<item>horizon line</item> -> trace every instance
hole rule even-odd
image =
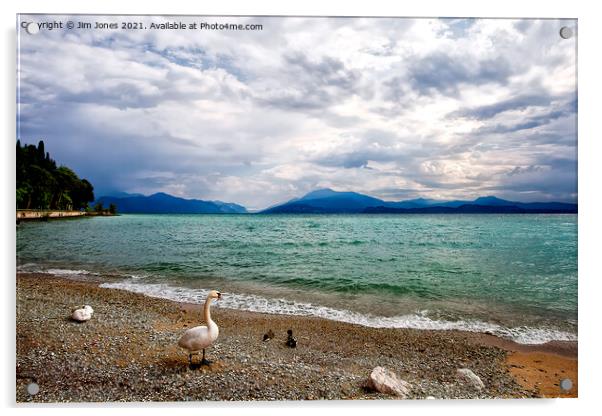
[[[347,190],[343,191],[338,191],[331,188],[316,188],[300,196],[260,208],[249,208],[241,203],[237,202],[226,201],[219,199],[202,199],[202,197],[187,197],[175,195],[162,191],[146,194],[139,192],[115,191],[106,193],[96,198],[93,202],[106,197],[119,198],[140,197],[149,197],[160,194],[189,201],[219,202],[222,203],[239,205],[249,211],[257,212],[262,211],[292,202],[293,199],[300,199],[311,193],[323,190],[329,190],[336,193],[354,193],[360,195],[382,200],[384,202],[401,203],[421,199],[433,201],[436,203],[443,203],[455,201],[460,201],[473,202],[481,198],[494,198],[509,202],[515,202],[523,204],[538,203],[558,203],[578,205],[578,197],[573,201],[560,200],[536,201],[525,201],[505,199],[492,194],[478,196],[473,199],[456,198],[444,199],[425,198],[421,196],[404,199],[393,200],[385,199],[360,192]],[[119,196],[112,193],[121,193],[127,195]]]

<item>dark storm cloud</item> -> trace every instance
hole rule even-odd
[[[285,56],[286,67],[292,68],[292,72],[297,72],[297,69],[300,69],[304,77],[311,81],[312,85],[321,86],[332,86],[347,90],[353,90],[355,83],[359,77],[359,74],[346,68],[340,60],[330,57],[325,57],[318,61],[311,61],[302,53],[296,53]]]
[[[415,189],[393,188],[388,187],[386,188],[380,188],[376,189],[375,194],[384,200],[393,201],[400,201],[404,200],[413,199],[421,196],[419,191]]]
[[[541,107],[550,105],[551,101],[551,97],[544,92],[540,94],[535,94],[523,95],[494,103],[494,104],[464,109],[454,112],[449,115],[451,118],[458,117],[462,117],[479,120],[483,120],[492,118],[501,113],[512,110],[523,110],[529,107]]]
[[[548,166],[554,170],[559,171],[565,171],[570,170],[576,173],[577,169],[577,164],[576,155],[575,153],[575,158],[563,158],[553,157],[541,158],[539,162],[543,164],[544,162]]]
[[[521,200],[542,201],[549,201],[554,200],[576,202],[577,180],[576,160],[558,159],[556,160],[548,160],[545,165],[539,165],[536,167],[528,167],[524,169],[515,169],[506,174],[506,179],[499,184],[485,187],[485,189],[502,197],[517,197]]]
[[[357,84],[361,77],[358,72],[347,68],[340,60],[327,56],[315,61],[308,58],[304,53],[297,52],[284,55],[283,74],[286,78],[284,84],[275,85],[257,98],[259,102],[282,109],[297,111],[302,110],[308,110],[325,108],[334,103],[357,92]]]
[[[570,116],[575,114],[575,107],[574,102],[570,102],[570,103],[557,109],[533,116],[527,117],[514,124],[497,124],[479,129],[479,133],[508,133],[531,129],[546,125],[554,121],[564,117]]]
[[[534,165],[530,165],[525,167],[521,166],[517,166],[513,168],[508,172],[506,174],[509,176],[520,175],[526,173],[542,171],[543,167],[542,166]]]
[[[550,133],[545,133],[533,132],[527,136],[530,144],[531,142],[533,145],[550,144],[561,146],[568,148],[573,148],[576,153],[576,148],[577,138],[573,132],[569,133],[556,132]],[[572,123],[574,120],[569,121]]]
[[[364,152],[358,152],[356,153],[351,153],[336,155],[330,155],[313,160],[313,162],[323,166],[338,167],[342,167],[347,169],[354,168],[364,168],[368,165],[368,160]]]
[[[508,78],[512,73],[511,64],[504,58],[500,57],[493,59],[489,58],[475,61],[462,56],[452,56],[442,52],[436,52],[410,64],[407,82],[416,90],[425,95],[430,95],[436,93],[455,96],[459,93],[460,87],[464,84],[480,85],[489,83],[506,84]],[[390,86],[395,88],[395,82]]]
[[[530,19],[518,19],[514,24],[514,26],[519,32],[523,34],[527,32],[532,26],[534,22],[534,20]]]
[[[121,109],[134,108],[147,108],[154,107],[162,101],[163,97],[157,96],[146,96],[140,92],[140,88],[127,82],[118,82],[113,86],[104,88],[100,88],[96,90],[77,93],[63,91],[57,99],[63,102],[101,104]]]
[[[373,128],[358,131],[353,144],[347,149],[336,149],[317,157],[311,159],[311,162],[321,166],[332,167],[341,167],[346,169],[359,168],[368,168],[369,161],[380,162],[394,162],[397,164],[409,166],[413,161],[433,155],[435,148],[433,147],[427,149],[419,147],[412,146],[402,149],[398,147],[400,142],[412,141],[417,140],[413,137],[401,137],[394,132]],[[388,175],[385,171],[381,175]]]
[[[492,190],[507,192],[530,192],[542,194],[547,194],[547,199],[560,198],[566,201],[574,201],[575,197],[577,181],[577,161],[574,159],[541,157],[539,161],[542,164],[523,167],[516,167],[505,174],[508,179],[503,181],[503,185],[494,186],[489,188]]]

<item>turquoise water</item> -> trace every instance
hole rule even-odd
[[[552,339],[577,339],[577,215],[192,215],[123,215],[119,216],[20,224],[17,231],[17,268],[79,278],[105,279],[105,285],[172,299],[201,302],[207,289],[219,289],[226,295],[221,306],[266,312],[311,315],[375,326],[457,329],[488,331],[526,343],[543,342]]]

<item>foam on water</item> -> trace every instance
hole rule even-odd
[[[85,276],[90,275],[97,276],[100,274],[82,269],[73,269],[51,268],[46,269],[35,263],[25,263],[27,264],[17,265],[17,272],[36,273],[41,273],[50,274],[55,276],[68,277]]]
[[[59,276],[73,276],[94,275],[100,275],[97,273],[91,272],[87,270],[80,270],[60,269],[48,269],[44,272],[54,275]]]
[[[323,306],[281,299],[269,299],[255,295],[245,294],[227,293],[217,305],[227,308],[265,313],[320,317],[326,319],[377,328],[401,328],[439,330],[458,330],[483,333],[487,332],[523,344],[541,344],[552,340],[567,341],[577,341],[577,335],[551,328],[536,328],[524,326],[509,328],[497,324],[475,320],[460,320],[456,321],[442,320],[434,320],[428,317],[424,311],[412,314],[389,317],[383,317],[361,314],[346,310],[340,310]],[[204,303],[209,290],[204,289],[193,289],[173,286],[162,283],[134,283],[130,281],[103,283],[100,287],[118,289],[143,294],[148,296],[189,303]]]
[[[45,268],[35,263],[28,263],[17,266],[17,272],[50,274],[50,275],[68,278],[76,278],[80,277],[83,278],[87,276],[101,276],[101,273],[91,271],[83,269]],[[121,273],[116,276],[122,278],[128,278],[134,281],[142,280],[150,276],[147,274],[125,274]]]

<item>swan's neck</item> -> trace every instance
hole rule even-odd
[[[204,319],[208,326],[213,325],[214,323],[211,318],[210,310],[210,306],[212,299],[208,297],[204,305]]]

